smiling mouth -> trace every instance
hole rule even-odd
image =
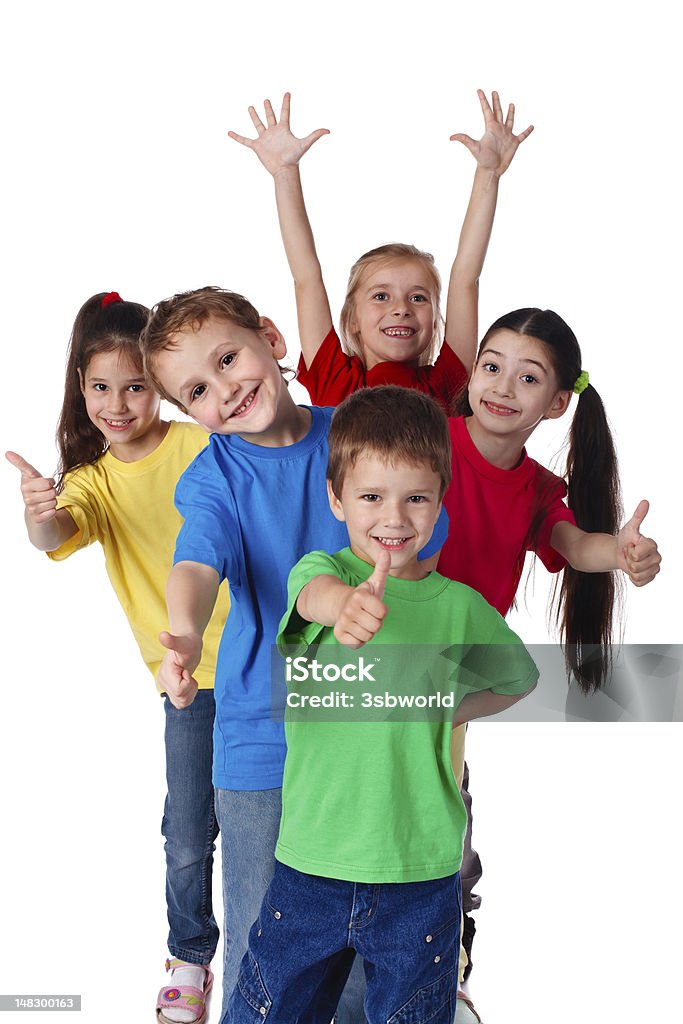
[[[115,430],[121,430],[126,428],[134,421],[131,419],[124,419],[118,420],[103,418],[105,423],[110,429]]]
[[[514,409],[510,407],[493,403],[489,401],[483,400],[482,403],[488,411],[497,416],[509,416],[517,414],[518,410]]]
[[[414,328],[408,328],[388,327],[383,329],[382,328],[382,333],[391,338],[408,338],[413,336],[416,332]]]
[[[242,403],[230,414],[229,418],[239,417],[248,411],[251,407],[256,397],[259,386],[257,386],[253,391],[249,393]]]
[[[378,536],[373,536],[373,539],[383,547],[389,550],[399,550],[407,544],[412,539],[411,537],[393,538]]]

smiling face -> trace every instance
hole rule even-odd
[[[522,444],[543,419],[559,417],[565,412],[571,396],[570,392],[559,389],[556,375],[545,346],[541,341],[503,328],[490,336],[478,357],[470,382],[468,392],[474,419],[473,427],[483,433],[508,438]]]
[[[224,434],[237,434],[255,443],[267,446],[271,443],[280,443],[276,437],[285,412],[296,408],[291,402],[277,362],[286,352],[284,340],[271,321],[261,317],[261,329],[257,331],[242,327],[230,321],[208,318],[197,331],[185,330],[174,336],[169,347],[158,351],[154,357],[154,372],[166,391],[180,402],[189,415],[209,431]]]
[[[362,454],[346,472],[339,497],[334,494],[328,481],[328,494],[332,511],[336,518],[346,523],[353,553],[374,566],[379,550],[387,550],[391,557],[391,576],[420,580],[425,574],[417,559],[418,552],[429,542],[441,507],[441,477],[428,463],[415,464],[403,462],[387,463],[372,453]]]
[[[354,306],[349,330],[358,337],[364,365],[369,369],[381,362],[401,362],[417,365],[421,355],[430,345],[436,329],[438,315],[434,279],[420,260],[405,259],[398,261],[378,261],[370,263],[361,275],[354,296]]]
[[[79,371],[80,384],[88,416],[109,443],[110,452],[121,461],[136,461],[153,451],[161,441],[167,425],[160,422],[160,397],[146,379],[142,371],[121,348],[92,354],[83,376]]]

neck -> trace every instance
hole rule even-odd
[[[507,470],[514,469],[521,461],[525,444],[532,431],[527,431],[520,435],[508,436],[498,436],[484,429],[473,414],[465,419],[465,423],[472,441],[479,452],[488,462],[498,468]]]
[[[132,463],[140,460],[151,454],[163,441],[170,427],[170,422],[158,419],[143,436],[133,441],[119,444],[115,443],[110,444],[108,450],[113,457],[124,463]]]
[[[286,387],[283,387],[282,395],[279,403],[277,416],[269,428],[260,434],[240,434],[241,439],[247,442],[261,446],[274,448],[290,446],[302,440],[308,433],[311,423],[311,415],[310,411],[295,404]]]

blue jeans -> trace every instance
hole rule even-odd
[[[273,880],[267,890],[259,916],[249,935],[249,949],[241,964],[238,982],[230,1003],[230,1024],[253,1024],[270,1019],[273,1024],[329,1024],[352,964],[354,950],[363,957],[367,986],[365,1013],[370,1024],[452,1024],[456,1009],[461,899],[459,874],[424,882],[372,884],[350,882],[306,875],[277,862]]]
[[[239,791],[215,789],[216,812],[221,832],[223,867],[223,892],[225,916],[224,931],[223,997],[221,1024],[233,1024],[229,1007],[230,997],[237,983],[240,965],[248,946],[250,929],[258,917],[266,890],[276,867],[274,852],[279,830],[281,811],[281,790]],[[364,1024],[362,994],[344,991],[341,1002],[349,1024]],[[325,1024],[330,1024],[331,1012]]]
[[[215,953],[219,932],[213,913],[211,888],[213,857],[218,829],[214,808],[212,777],[213,725],[215,709],[213,691],[200,689],[189,708],[178,710],[164,696],[167,794],[161,831],[166,840],[166,893],[169,928],[168,947],[171,955],[191,963],[208,964]]]

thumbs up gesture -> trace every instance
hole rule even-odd
[[[661,557],[656,542],[652,539],[643,536],[640,531],[642,523],[649,510],[649,502],[644,500],[639,503],[633,516],[620,530],[617,539],[619,566],[629,577],[632,583],[636,586],[641,587],[651,582],[660,570]]]
[[[334,635],[339,642],[353,649],[357,649],[369,641],[380,629],[388,610],[382,599],[391,563],[391,555],[387,550],[381,550],[378,555],[374,570],[369,578],[352,591],[344,605],[334,628]]]
[[[201,660],[202,640],[196,633],[183,636],[175,636],[167,632],[162,632],[159,636],[160,643],[168,649],[161,663],[157,676],[157,682],[161,690],[166,693],[174,707],[181,709],[188,707],[193,701],[198,689],[198,685],[192,674]]]
[[[57,498],[54,479],[43,477],[38,470],[17,453],[9,451],[6,455],[7,460],[18,469],[21,475],[21,492],[26,508],[27,518],[36,524],[43,524],[55,517],[57,510]]]

